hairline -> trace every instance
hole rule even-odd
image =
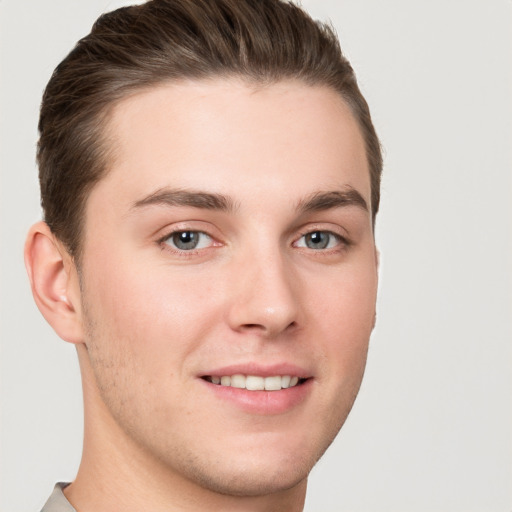
[[[116,162],[116,135],[113,129],[113,120],[117,107],[128,99],[166,86],[202,84],[221,82],[246,85],[254,88],[254,92],[279,84],[286,83],[301,85],[305,87],[325,89],[333,92],[340,98],[355,122],[364,147],[366,167],[370,183],[370,203],[369,208],[372,219],[372,229],[374,230],[376,215],[372,199],[373,195],[372,173],[366,140],[361,122],[356,114],[349,98],[339,89],[321,79],[315,80],[310,77],[301,77],[293,74],[271,77],[265,76],[259,77],[251,73],[234,72],[213,72],[200,76],[163,77],[144,84],[130,84],[125,87],[121,86],[116,90],[117,94],[98,109],[85,118],[86,123],[93,126],[93,136],[100,155],[96,164],[100,170],[97,179],[89,183],[83,190],[84,196],[79,206],[77,245],[73,252],[65,245],[77,267],[81,267],[85,238],[86,216],[87,206],[90,195],[97,184],[107,176]]]

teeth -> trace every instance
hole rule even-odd
[[[231,376],[211,376],[206,379],[215,384],[219,384],[222,386],[227,386],[254,391],[259,391],[263,390],[272,391],[284,389],[296,386],[299,382],[299,377],[287,375],[281,376],[273,376],[265,377],[249,375],[236,374]]]
[[[263,377],[255,376],[246,376],[245,388],[249,390],[264,390],[264,383],[265,379]]]
[[[246,387],[246,378],[244,375],[236,374],[231,377],[231,384],[230,382],[231,387],[241,388],[241,389]]]
[[[280,390],[282,387],[282,378],[279,376],[273,376],[269,377],[265,377],[265,390],[271,391],[274,390]]]

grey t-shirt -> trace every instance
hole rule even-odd
[[[53,491],[51,495],[42,509],[41,512],[76,512],[64,495],[63,490],[69,483],[58,482],[55,486]]]

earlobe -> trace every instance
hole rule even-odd
[[[83,336],[78,279],[76,269],[71,257],[62,245],[58,242],[46,223],[40,222],[30,228],[26,241],[24,254],[26,267],[29,277],[34,298],[37,305],[44,317],[62,339],[72,343],[83,343]]]
[[[376,265],[377,281],[377,283],[379,279],[380,265],[380,252],[376,247],[375,250],[375,259]],[[375,311],[373,319],[372,332],[375,328],[377,319],[377,312]]]

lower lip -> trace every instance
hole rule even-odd
[[[202,379],[201,380],[204,384],[218,399],[222,400],[247,413],[261,415],[275,415],[284,413],[298,406],[306,400],[312,389],[312,383],[313,379],[310,378],[301,384],[290,388],[282,389],[278,391],[251,391],[244,389],[214,384]]]

